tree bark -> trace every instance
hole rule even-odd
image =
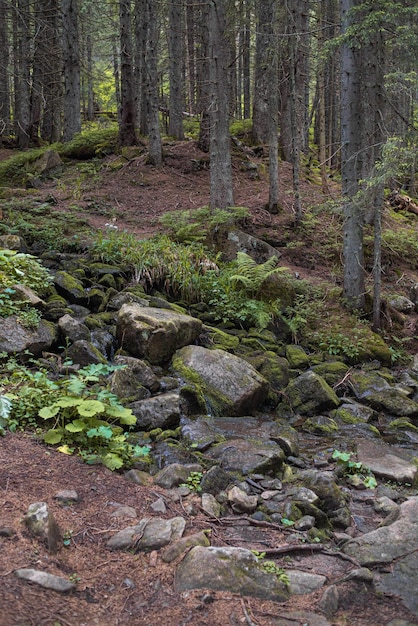
[[[0,146],[2,136],[9,135],[11,128],[10,102],[9,73],[9,39],[7,26],[9,14],[7,0],[0,0],[0,14],[2,18],[0,21],[0,105]]]
[[[132,47],[131,24],[131,0],[120,0],[119,7],[120,39],[120,96],[121,100],[120,109],[119,132],[119,142],[121,146],[127,146],[136,145],[137,141],[135,127],[135,101],[133,89],[133,66]]]
[[[184,40],[184,8],[182,0],[170,0],[169,13],[169,91],[169,127],[168,131],[169,135],[179,140],[184,140],[183,120],[184,98],[183,78],[184,74],[183,44]]]
[[[29,0],[16,0],[13,18],[14,50],[15,54],[14,61],[14,93],[15,99],[14,110],[15,132],[17,140],[17,144],[20,149],[25,149],[29,147],[30,141],[30,55],[31,45],[30,22],[30,9]]]
[[[227,55],[228,43],[226,39],[225,0],[210,0],[209,21],[209,55],[210,103],[209,113],[210,125],[210,205],[211,209],[228,207],[233,205],[234,201],[233,196],[232,171],[229,129],[229,80],[227,64]]]
[[[344,295],[349,309],[363,309],[365,301],[364,261],[363,234],[363,216],[361,207],[356,197],[360,177],[361,119],[360,101],[361,96],[360,85],[361,78],[360,74],[359,51],[352,42],[348,41],[343,46],[341,54],[341,133],[342,155],[342,190],[344,201],[343,250],[344,272]],[[351,15],[350,11],[354,5],[355,0],[341,0],[341,6],[344,34],[351,23]]]
[[[154,0],[147,0],[148,32],[146,60],[146,76],[148,107],[148,124],[149,146],[149,163],[157,167],[161,167],[163,162],[162,155],[162,147],[160,131],[158,100],[158,78],[157,63],[158,23],[156,8]]]
[[[64,110],[63,141],[68,141],[72,139],[76,133],[81,132],[81,104],[80,81],[79,37],[78,30],[78,5],[77,0],[62,0],[63,26],[63,56],[64,78]]]

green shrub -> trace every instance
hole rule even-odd
[[[203,242],[218,228],[225,225],[232,225],[238,221],[246,218],[250,211],[245,207],[230,207],[227,209],[218,209],[212,210],[206,206],[196,209],[169,212],[161,217],[161,223],[168,231],[171,238],[178,242],[183,243]]]
[[[131,410],[123,407],[116,396],[107,389],[107,376],[113,371],[122,367],[103,364],[94,364],[81,369],[75,374],[55,381],[51,381],[45,368],[37,361],[33,362],[35,371],[17,363],[14,359],[8,359],[3,366],[1,398],[9,403],[6,407],[9,430],[31,428],[41,431],[45,443],[53,445],[60,444],[58,449],[65,454],[78,453],[87,463],[101,463],[113,470],[130,465],[136,460],[147,456],[149,447],[129,444],[126,430],[137,422]]]

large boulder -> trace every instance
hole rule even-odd
[[[282,602],[288,600],[289,592],[287,587],[274,572],[269,572],[251,551],[242,548],[228,547],[209,547],[195,546],[180,563],[177,569],[175,583],[178,590],[183,591],[191,589],[208,589],[226,591],[244,596],[250,596]]]
[[[27,350],[36,357],[41,356],[43,351],[49,351],[51,347],[57,339],[57,333],[55,325],[45,320],[41,320],[36,329],[31,329],[27,328],[20,323],[17,316],[13,315],[6,318],[0,318],[0,352],[4,352],[11,354],[23,352]]]
[[[178,350],[173,360],[173,367],[183,379],[198,386],[205,397],[214,415],[223,415],[237,416],[248,415],[254,410],[259,408],[266,399],[269,387],[268,383],[251,365],[241,358],[218,349],[211,350],[198,346],[189,345]]]
[[[145,358],[152,364],[161,364],[167,362],[177,349],[196,341],[201,331],[202,325],[201,321],[195,318],[169,310],[152,307],[144,307],[134,303],[128,303],[123,305],[119,312],[117,322],[117,336],[119,347],[125,350],[134,357]]]
[[[284,392],[284,396],[294,411],[304,415],[314,415],[323,411],[334,409],[339,406],[340,401],[334,391],[322,377],[312,371],[307,371],[289,383]]]

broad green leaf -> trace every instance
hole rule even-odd
[[[60,411],[60,407],[55,404],[54,405],[46,406],[39,410],[38,414],[41,418],[45,419],[49,419],[57,415]]]
[[[111,453],[108,453],[101,459],[104,465],[113,471],[113,470],[121,468],[123,465],[123,460],[118,456]]]
[[[81,420],[76,419],[69,423],[65,425],[65,429],[69,432],[76,433],[76,432],[80,432],[84,430],[86,426],[86,424]]]
[[[59,443],[62,439],[62,434],[59,430],[55,429],[50,429],[44,434],[43,438],[45,442],[46,443],[51,444],[55,444]]]
[[[118,419],[122,424],[129,425],[133,425],[136,423],[137,419],[133,414],[131,409],[125,408],[119,405],[114,406],[110,406],[106,408],[106,414],[111,417]]]
[[[148,446],[143,446],[135,445],[133,449],[133,456],[137,457],[141,457],[146,456],[149,454],[151,448]]]
[[[70,396],[65,396],[56,401],[55,405],[56,405],[63,408],[70,407],[75,407],[79,405],[83,402],[83,399],[81,398]]]
[[[7,420],[10,414],[12,408],[12,404],[10,400],[10,399],[3,395],[0,395],[0,418],[6,419]]]
[[[105,411],[105,405],[101,402],[97,400],[83,400],[82,404],[79,405],[77,410],[80,416],[87,417],[92,417],[98,413],[101,413]]]
[[[87,436],[91,438],[97,436],[102,437],[106,439],[108,439],[112,438],[113,432],[111,427],[107,426],[107,427],[102,425],[97,428],[93,428],[89,429],[86,433]]]

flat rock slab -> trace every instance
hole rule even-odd
[[[381,574],[377,579],[375,583],[375,588],[377,592],[390,595],[395,595],[400,597],[404,605],[413,613],[418,617],[418,596],[417,592],[418,586],[418,558],[417,551],[400,560],[393,564],[390,572]]]
[[[367,566],[377,564],[389,563],[401,557],[406,557],[414,553],[416,558],[418,547],[418,497],[412,497],[401,504],[399,518],[390,525],[381,527],[347,542],[343,547],[343,552],[357,559],[361,565]],[[418,579],[415,584],[418,589]]]
[[[114,550],[124,550],[133,549],[137,551],[146,551],[157,550],[167,545],[172,541],[180,539],[184,531],[186,523],[184,519],[180,517],[176,517],[168,520],[156,518],[153,519],[147,518],[142,519],[137,525],[128,527],[120,531],[110,538],[107,543],[107,547]]]
[[[76,585],[73,583],[63,578],[47,573],[48,572],[32,569],[19,569],[14,571],[17,577],[37,584],[42,587],[65,593],[75,589]]]
[[[401,456],[403,451],[398,452],[395,448],[384,443],[372,441],[367,439],[357,440],[357,455],[358,459],[362,464],[370,469],[376,476],[402,483],[413,483],[418,473],[418,467]]]
[[[192,549],[181,562],[176,570],[175,585],[179,591],[204,588],[209,589],[227,591],[245,596],[250,596],[282,602],[288,599],[289,591],[284,583],[274,574],[263,570],[262,565],[251,551],[242,548],[222,547],[223,548],[197,546]]]

